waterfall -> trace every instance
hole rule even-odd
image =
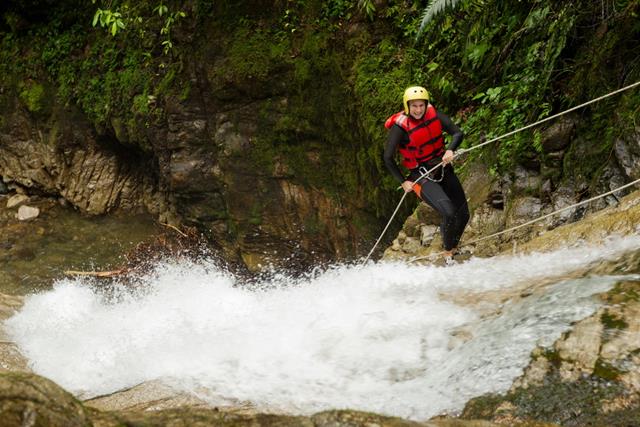
[[[420,420],[442,413],[459,411],[470,398],[489,392],[504,392],[528,364],[530,352],[538,345],[549,346],[574,322],[595,313],[601,301],[594,295],[608,290],[626,276],[586,274],[595,265],[618,260],[622,255],[640,250],[640,236],[610,239],[599,247],[580,246],[542,254],[477,258],[449,268],[385,262],[371,263],[365,266],[337,265],[308,276],[295,278],[280,273],[250,286],[209,260],[159,263],[152,272],[138,279],[136,285],[115,284],[108,287],[85,278],[58,280],[51,290],[29,295],[22,309],[5,323],[9,333],[36,373],[46,376],[76,394],[86,397],[113,392],[147,381],[158,380],[209,401],[248,401],[260,406],[297,414],[307,414],[330,408],[352,408]]]

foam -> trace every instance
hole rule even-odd
[[[85,397],[111,392],[159,378],[176,387],[210,400],[220,396],[301,414],[332,408],[353,408],[421,420],[443,412],[457,412],[473,395],[506,390],[528,363],[530,351],[538,344],[551,344],[571,323],[595,312],[599,303],[593,294],[607,290],[621,278],[611,276],[579,278],[558,282],[525,299],[500,304],[489,302],[483,305],[453,303],[460,293],[478,301],[486,291],[505,291],[566,274],[640,248],[640,236],[610,240],[600,248],[581,247],[545,254],[473,260],[450,268],[432,267],[380,262],[363,266],[335,266],[312,277],[294,279],[283,274],[248,289],[240,280],[206,260],[196,263],[163,263],[141,280],[135,292],[124,286],[106,292],[87,279],[57,280],[52,290],[28,296],[22,309],[5,323],[9,333],[36,372]],[[486,317],[487,309],[502,313]],[[468,338],[460,339],[460,330],[465,330]]]

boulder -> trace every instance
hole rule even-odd
[[[576,118],[572,116],[564,116],[556,121],[554,124],[542,132],[542,147],[545,152],[549,152],[561,150],[567,147],[571,142],[571,140],[575,132],[576,124]]]
[[[508,212],[506,226],[508,227],[523,223],[529,220],[535,219],[541,215],[542,207],[541,199],[534,197],[522,197],[514,200]]]
[[[82,404],[70,394],[48,379],[34,374],[22,373],[5,373],[0,375],[0,412],[2,416],[2,427],[9,427],[37,426],[46,427],[63,427],[88,426],[92,425],[87,413]]]
[[[8,199],[7,204],[7,208],[12,208],[20,205],[30,199],[29,198],[28,196],[23,194],[15,194]]]
[[[542,178],[539,172],[532,170],[526,169],[521,166],[517,166],[514,173],[513,188],[519,193],[533,193],[538,191],[540,187],[542,182]]]
[[[566,208],[578,202],[578,197],[576,193],[576,189],[568,183],[565,183],[554,192],[551,197],[551,201],[554,212],[555,211]],[[553,217],[553,225],[555,226],[578,219],[579,213],[585,210],[582,208],[581,210],[579,206],[560,212]]]
[[[422,246],[429,246],[438,232],[438,227],[433,225],[422,225],[420,228],[421,232],[420,236],[420,242]]]
[[[633,180],[640,178],[640,128],[636,128],[635,132],[625,135],[625,136],[614,141],[614,152],[619,165],[620,165],[627,177]]]
[[[417,254],[420,251],[421,247],[421,242],[417,238],[411,237],[407,237],[402,245],[402,251],[408,254],[413,255]]]
[[[591,374],[597,361],[601,344],[601,339],[603,327],[598,316],[592,316],[577,323],[566,339],[557,341],[555,345],[555,349],[562,360],[560,367],[560,376],[565,380],[570,380],[574,381],[584,374]]]
[[[22,221],[26,221],[34,219],[38,217],[40,213],[40,209],[36,207],[26,206],[28,205],[23,205],[18,209],[17,218],[18,220]]]

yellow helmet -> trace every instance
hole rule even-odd
[[[429,95],[427,91],[424,87],[418,86],[413,86],[406,89],[404,93],[403,98],[404,110],[406,114],[409,114],[409,107],[408,102],[414,100],[423,100],[428,103],[429,99]]]

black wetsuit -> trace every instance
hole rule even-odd
[[[422,200],[426,202],[442,215],[442,219],[440,227],[444,249],[448,251],[457,246],[469,219],[469,212],[465,194],[463,188],[454,172],[453,167],[449,164],[442,169],[438,169],[432,173],[437,181],[444,174],[440,182],[434,182],[424,177],[419,183],[421,187],[420,195]],[[395,124],[390,128],[387,144],[384,153],[384,163],[394,177],[402,183],[406,180],[415,181],[421,174],[418,168],[410,170],[409,176],[405,178],[396,163],[395,158],[398,146],[408,144],[409,138],[405,130]],[[449,117],[437,111],[437,117],[441,122],[443,130],[452,136],[452,140],[447,149],[454,151],[462,143],[463,135],[459,127],[454,124]],[[438,158],[420,165],[430,169],[442,160]]]

